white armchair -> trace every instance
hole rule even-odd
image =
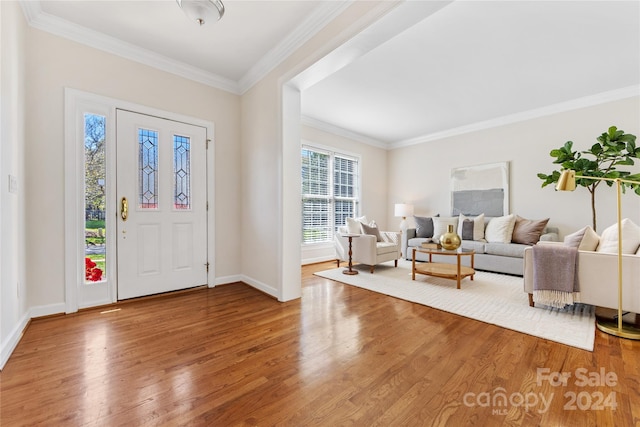
[[[365,234],[361,234],[356,238],[352,238],[352,262],[369,265],[372,274],[376,264],[394,260],[397,268],[398,260],[401,256],[401,232],[378,231],[382,241],[378,242],[376,235]],[[339,268],[341,261],[349,262],[349,242],[347,237],[342,237],[349,232],[346,227],[340,227],[334,239],[334,243],[336,252],[336,260]]]

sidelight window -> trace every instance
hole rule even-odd
[[[85,189],[85,254],[84,258],[85,272],[85,283],[90,284],[106,280],[106,220],[105,216],[106,204],[105,134],[106,130],[106,117],[99,115],[85,113],[84,118]]]

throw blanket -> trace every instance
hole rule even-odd
[[[560,245],[533,245],[533,276],[534,300],[538,303],[557,308],[562,308],[580,301],[577,267],[578,261],[578,252],[577,248]]]

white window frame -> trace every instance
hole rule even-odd
[[[66,295],[65,312],[71,313],[83,308],[108,304],[116,301],[115,282],[115,230],[113,218],[109,214],[113,198],[115,173],[112,160],[115,156],[115,118],[113,105],[101,97],[66,88],[65,93],[65,291]],[[85,172],[84,117],[85,113],[104,116],[106,120],[105,138],[106,184],[106,272],[106,280],[90,284],[86,284],[84,270],[85,244],[84,226],[85,184]]]
[[[330,194],[327,197],[330,203],[329,216],[329,222],[334,225],[330,230],[327,240],[310,242],[304,242],[304,232],[303,227],[304,217],[301,218],[301,243],[303,247],[320,246],[329,244],[332,240],[338,228],[345,224],[336,224],[335,211],[335,202],[339,200],[354,200],[355,204],[355,209],[354,216],[359,216],[361,200],[361,158],[359,155],[335,149],[336,148],[324,146],[303,140],[300,150],[300,157],[303,149],[309,150],[325,154],[329,156],[329,181],[328,185]],[[353,160],[356,164],[355,191],[356,196],[354,198],[336,197],[334,191],[335,157],[341,157],[349,160]],[[306,199],[305,194],[301,194],[301,207]],[[322,196],[316,196],[312,198],[322,198]]]

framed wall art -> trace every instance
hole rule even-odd
[[[454,168],[451,172],[451,193],[452,215],[455,216],[461,214],[468,216],[476,216],[484,213],[488,217],[497,217],[509,214],[509,162],[499,162],[466,167]]]

